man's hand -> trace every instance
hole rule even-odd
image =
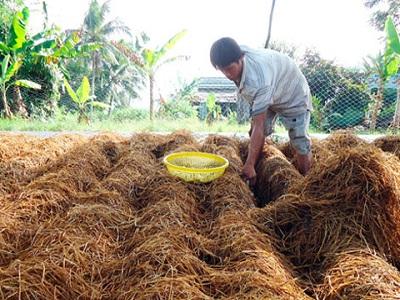
[[[253,187],[256,183],[256,174],[254,166],[251,165],[246,163],[243,167],[242,172],[242,178],[248,181],[249,185]]]
[[[266,113],[261,113],[261,114],[254,116],[252,120],[251,133],[249,146],[249,150],[247,158],[242,170],[242,177],[249,182],[250,186],[255,186],[256,182],[256,177],[255,166],[260,156],[261,151],[264,144],[265,137],[264,136],[264,125],[266,118]]]

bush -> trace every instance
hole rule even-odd
[[[176,119],[191,118],[197,117],[197,111],[196,107],[193,106],[189,100],[181,99],[174,99],[166,102],[161,106],[159,111],[158,114],[159,117],[164,118]]]
[[[132,108],[118,108],[114,110],[113,109],[110,119],[114,121],[119,121],[119,122],[135,120],[141,120],[148,119],[149,117],[149,113],[146,109]]]

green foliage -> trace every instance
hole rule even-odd
[[[400,63],[400,42],[399,35],[394,24],[392,18],[388,17],[385,24],[385,28],[387,39],[385,52],[386,70],[389,76],[395,75],[399,71]]]
[[[194,98],[195,90],[197,86],[197,80],[194,80],[189,83],[184,82],[181,86],[175,93],[171,99],[161,104],[158,115],[163,118],[174,119],[193,118],[197,116],[197,109],[193,106],[192,102]]]
[[[142,49],[141,55],[143,60],[143,68],[148,78],[149,82],[150,108],[150,119],[154,118],[153,117],[154,95],[153,97],[154,90],[155,74],[159,68],[166,64],[174,62],[178,60],[186,60],[190,57],[181,55],[172,57],[166,58],[166,54],[187,34],[186,30],[177,33],[171,38],[163,45],[154,49],[146,48]]]
[[[356,126],[361,124],[364,118],[364,112],[351,107],[349,107],[349,108],[345,110],[343,114],[337,113],[336,112],[329,115],[328,114],[327,120],[327,124],[329,124],[325,129],[328,131],[343,128],[348,128]]]
[[[188,99],[180,98],[182,99],[173,99],[165,102],[160,108],[158,115],[163,118],[172,119],[176,119],[193,118],[197,116],[197,111],[190,101],[186,100]]]
[[[300,67],[308,82],[310,87],[311,94],[318,98],[324,106],[326,101],[332,98],[340,84],[341,78],[342,80],[341,68],[337,66],[331,61],[326,60],[322,59],[320,55],[316,52],[312,50],[307,50],[301,61]]]
[[[216,98],[215,94],[211,93],[207,96],[206,104],[207,110],[207,114],[206,121],[208,125],[212,124],[212,123],[221,118],[221,106],[216,103]]]
[[[322,101],[315,96],[312,96],[312,100],[313,110],[311,114],[310,125],[311,127],[316,129],[319,130],[323,130],[324,112],[324,107],[321,102]]]
[[[144,109],[132,108],[118,108],[113,111],[111,116],[110,117],[111,120],[119,122],[128,121],[133,121],[144,120],[148,118],[148,111]]]
[[[335,65],[333,61],[329,61],[322,59],[318,53],[308,50],[304,56],[301,64],[301,68],[309,84],[313,100],[314,111],[311,116],[311,124],[313,128],[320,129],[327,131],[339,128],[346,128],[363,124],[365,113],[367,109],[370,98],[366,84],[367,78],[366,73],[355,70],[347,69]]]
[[[374,27],[380,31],[384,30],[385,22],[389,16],[392,16],[395,25],[400,25],[400,2],[397,0],[364,0],[364,5],[372,10],[371,19],[370,17],[370,22]]]
[[[343,85],[338,91],[333,99],[329,102],[325,104],[324,113],[326,117],[326,121],[324,123],[324,129],[328,130],[353,127],[362,124],[364,120],[370,97],[367,92],[364,86],[355,84],[347,83],[347,85]]]
[[[391,51],[399,55],[400,55],[400,42],[399,35],[393,22],[392,18],[388,17],[385,24],[385,29],[387,37],[387,49],[391,49]]]
[[[66,79],[64,79],[64,84],[67,91],[71,99],[77,107],[79,113],[78,120],[79,123],[84,122],[88,124],[90,120],[87,111],[90,106],[104,109],[109,107],[106,104],[92,100],[93,97],[90,96],[90,86],[88,78],[85,75],[82,80],[81,84],[78,89],[74,91]]]
[[[378,126],[376,127],[383,128],[388,128],[391,124],[395,111],[395,102],[393,102],[393,103],[389,105],[384,107],[381,111],[378,118],[377,123]]]
[[[293,59],[296,59],[297,57],[297,53],[298,49],[295,45],[287,43],[283,41],[271,41],[270,45],[269,43],[269,48],[276,51],[283,53],[287,55]]]

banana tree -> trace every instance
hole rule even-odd
[[[72,88],[66,79],[64,79],[64,84],[69,95],[72,100],[75,104],[78,110],[78,123],[84,123],[88,124],[90,121],[90,119],[87,112],[90,106],[97,107],[104,109],[108,108],[108,105],[104,103],[95,101],[91,101],[93,96],[90,95],[90,84],[88,78],[84,75],[80,86],[75,92]]]
[[[384,54],[380,53],[376,57],[368,56],[368,60],[364,60],[364,68],[367,74],[377,76],[378,79],[377,84],[377,93],[372,96],[373,101],[371,110],[370,119],[370,130],[376,130],[377,121],[379,114],[383,104],[384,96],[384,91],[386,80],[391,76],[388,72],[387,67],[388,63],[387,58]]]
[[[170,39],[162,46],[155,49],[149,49],[147,48],[142,51],[142,56],[144,63],[143,69],[146,74],[148,78],[149,85],[150,107],[150,120],[154,119],[153,118],[154,112],[154,96],[155,74],[159,68],[166,64],[171,63],[178,60],[186,60],[190,57],[182,55],[166,58],[165,57],[169,50],[171,50],[176,44],[176,43],[186,35],[186,29],[174,35],[171,39]]]
[[[2,96],[2,103],[4,111],[5,116],[8,118],[12,117],[12,113],[9,106],[7,99],[7,93],[8,89],[12,86],[23,87],[35,89],[41,89],[40,85],[34,82],[27,80],[17,80],[13,81],[12,79],[18,71],[22,64],[23,63],[19,60],[10,63],[10,55],[8,55],[3,58],[1,65],[1,71],[0,84]]]
[[[385,24],[385,28],[387,39],[385,56],[387,61],[389,61],[387,67],[387,71],[390,76],[398,74],[400,65],[400,44],[399,35],[394,24],[392,18],[388,17]],[[397,81],[397,96],[395,112],[393,119],[392,126],[396,128],[400,128],[400,76],[398,76]]]
[[[67,36],[62,35],[54,28],[50,28],[42,31],[30,37],[27,30],[27,26],[29,19],[29,9],[26,7],[20,11],[16,12],[13,17],[8,36],[2,41],[0,41],[0,54],[4,57],[9,57],[9,62],[10,66],[18,66],[12,74],[12,76],[25,82],[24,78],[20,78],[19,71],[22,66],[27,64],[34,65],[38,63],[59,67],[62,69],[60,63],[62,59],[75,57],[84,53],[86,53],[98,48],[96,44],[87,44],[83,46],[78,45],[80,39],[78,33],[74,32]],[[22,115],[27,115],[26,107],[21,95],[20,88],[21,85],[14,85],[14,100],[17,112]],[[11,117],[12,115],[6,95],[4,100],[7,104],[4,108],[6,117]]]

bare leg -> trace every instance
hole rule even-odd
[[[296,157],[298,169],[301,174],[305,176],[307,174],[311,167],[312,163],[312,155],[311,150],[309,153],[305,155],[301,155],[296,153]]]

